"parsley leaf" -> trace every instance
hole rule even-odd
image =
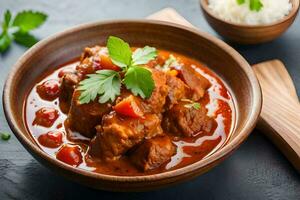
[[[132,56],[132,65],[136,66],[137,65],[147,64],[148,62],[152,60],[157,56],[157,52],[155,48],[147,46],[143,47],[145,48],[140,48],[136,49]]]
[[[13,34],[15,42],[16,42],[24,46],[29,47],[33,46],[34,44],[38,42],[38,39],[37,39],[32,35],[28,33],[18,32],[17,32]]]
[[[9,47],[13,39],[18,43],[22,45],[27,47],[31,47],[33,45],[38,41],[34,36],[28,32],[34,29],[35,29],[44,23],[47,18],[47,15],[43,13],[39,12],[29,11],[23,11],[17,14],[17,15],[12,21],[12,16],[11,11],[7,10],[4,15],[4,19],[2,22],[2,32],[0,35],[0,53],[2,53],[6,51]]]
[[[21,32],[27,32],[31,30],[35,29],[42,25],[46,20],[47,19],[47,15],[41,12],[25,11],[21,11],[23,12],[18,13],[14,20],[13,21],[13,26],[19,27]]]
[[[11,18],[11,12],[8,10],[7,9],[4,15],[4,20],[2,24],[3,32],[6,32],[10,24]]]
[[[88,75],[88,78],[80,82],[78,89],[82,91],[79,100],[81,104],[88,103],[95,100],[98,95],[100,95],[99,100],[100,103],[104,103],[110,100],[113,101],[115,100],[116,96],[120,94],[121,82],[123,82],[127,89],[131,91],[134,95],[138,95],[144,98],[149,98],[153,91],[155,86],[151,71],[139,65],[145,64],[154,59],[157,55],[156,49],[152,47],[146,46],[143,48],[137,49],[132,55],[131,49],[128,43],[119,38],[112,36],[110,36],[107,42],[107,46],[110,58],[111,58],[113,63],[119,67],[123,68],[123,72],[118,72],[110,70],[100,70],[93,74]],[[123,80],[121,81],[120,73],[125,74]]]
[[[9,36],[6,32],[3,32],[0,36],[0,53],[5,52],[9,47],[11,43],[11,40]]]
[[[108,51],[113,63],[118,66],[122,68],[124,68],[128,67],[131,63],[132,57],[132,53],[129,44],[122,40],[122,39],[112,36],[110,36],[108,40],[107,45]]]
[[[139,95],[143,98],[149,98],[151,95],[154,88],[155,87],[153,77],[152,79],[152,74],[148,69],[138,66],[134,66],[129,68],[125,75],[124,81],[126,88],[132,91],[132,92],[135,96]]]
[[[121,83],[120,76],[118,72],[111,70],[100,70],[93,74],[89,74],[87,79],[83,80],[79,84],[78,90],[82,91],[81,96],[80,94],[79,100],[81,104],[88,103],[95,100],[98,94],[99,95],[100,95],[99,99],[99,103],[104,103],[110,100],[113,101],[115,100],[116,96],[120,95],[120,91]]]
[[[260,11],[262,9],[263,5],[261,1],[259,0],[250,0],[250,10],[255,11]]]

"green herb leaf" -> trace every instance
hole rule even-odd
[[[257,11],[257,12],[261,10],[263,8],[263,4],[262,4],[261,0],[250,0],[249,5],[250,10],[253,11]],[[246,0],[237,0],[237,3],[240,5],[244,4],[245,2],[246,4]]]
[[[172,66],[178,66],[180,65],[177,59],[171,54],[167,60],[165,62],[162,68],[163,71],[167,71],[171,69],[169,68]]]
[[[128,67],[131,63],[132,57],[132,53],[129,44],[122,40],[122,39],[112,36],[110,36],[108,40],[107,45],[108,51],[113,63],[118,66],[122,68],[124,68]]]
[[[12,39],[13,39],[18,43],[22,45],[27,47],[31,47],[33,45],[38,41],[33,35],[29,34],[29,30],[30,31],[38,27],[43,24],[46,20],[47,19],[47,15],[43,13],[39,12],[29,11],[23,11],[17,14],[12,23],[11,24],[12,18],[11,11],[7,10],[4,15],[4,20],[2,23],[2,32],[0,36],[0,53],[2,53],[7,50],[11,43]]]
[[[13,34],[15,42],[16,42],[24,46],[29,47],[33,46],[34,44],[38,42],[38,39],[36,38],[32,35],[28,33],[18,32],[17,32]]]
[[[200,103],[194,102],[189,104],[184,105],[184,107],[189,108],[190,109],[191,108],[195,108],[193,109],[199,110],[201,107]]]
[[[201,104],[197,102],[192,101],[194,100],[186,99],[181,99],[181,101],[189,103],[184,105],[184,107],[191,109],[192,108],[193,108],[197,110],[199,110],[201,108]]]
[[[10,139],[11,135],[8,133],[1,133],[1,139],[6,141]]]
[[[104,103],[110,100],[113,101],[115,100],[116,96],[120,95],[120,91],[121,83],[120,76],[118,72],[111,70],[100,70],[93,74],[89,74],[87,79],[83,80],[79,84],[78,90],[82,91],[79,100],[81,104],[89,103],[90,101],[94,101],[99,94],[99,103]]]
[[[118,72],[110,70],[100,70],[93,74],[88,75],[88,78],[80,82],[79,85],[78,90],[82,91],[79,100],[81,104],[88,103],[95,100],[98,95],[99,97],[99,102],[104,103],[110,100],[114,101],[117,95],[120,95],[121,82],[121,78],[120,73],[125,73],[124,79],[122,80],[127,89],[132,91],[135,96],[139,95],[143,98],[149,98],[154,90],[154,81],[152,77],[152,73],[147,69],[137,65],[138,64],[145,64],[156,57],[157,53],[155,48],[149,47],[147,46],[141,49],[138,49],[132,54],[129,44],[125,42],[121,39],[113,36],[110,36],[107,43],[107,47],[109,52],[109,55],[113,62],[115,64],[124,69],[122,72]]]
[[[47,15],[41,12],[35,12],[30,10],[28,11],[23,11],[17,14],[13,21],[13,26],[19,27],[21,32],[25,32],[25,33],[29,31],[37,28],[43,24],[46,20],[47,19]]]
[[[258,11],[257,12],[261,10],[263,6],[262,2],[259,0],[250,0],[250,10],[254,11]]]
[[[11,19],[11,12],[8,10],[7,9],[4,15],[4,20],[2,24],[3,32],[6,32],[9,27]]]
[[[157,53],[156,48],[151,47],[147,46],[143,47],[145,48],[139,48],[135,50],[132,56],[132,64],[133,66],[146,64],[150,61],[154,59],[157,55]]]
[[[6,51],[9,47],[11,43],[11,39],[7,33],[8,32],[3,32],[0,36],[0,53],[2,53]]]
[[[245,0],[237,0],[237,3],[240,5],[245,3]]]
[[[127,89],[131,90],[131,91],[135,96],[139,95],[143,98],[149,98],[151,95],[154,89],[155,85],[154,86],[154,81],[152,77],[152,73],[147,69],[139,66],[134,66],[129,68],[125,75],[124,82]]]

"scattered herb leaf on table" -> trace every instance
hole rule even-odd
[[[30,32],[31,31],[39,27],[46,21],[47,17],[47,15],[41,12],[31,11],[31,10],[19,12],[12,20],[12,16],[11,11],[7,10],[4,15],[4,17],[2,23],[2,31],[0,35],[0,53],[4,52],[8,49],[10,45],[13,40],[18,43],[24,46],[29,47],[30,47],[35,44],[38,40],[37,38],[33,36]]]

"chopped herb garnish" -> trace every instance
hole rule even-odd
[[[30,10],[28,11],[23,11],[17,14],[15,18],[12,21],[12,16],[10,11],[8,10],[7,10],[4,15],[4,19],[2,23],[2,31],[0,35],[0,53],[5,52],[9,47],[12,41],[13,40],[18,43],[22,45],[27,47],[31,47],[33,45],[38,41],[34,36],[29,33],[30,31],[35,29],[42,25],[46,20],[47,19],[47,15],[43,13],[39,12],[35,12]]]
[[[170,70],[170,67],[173,66],[178,66],[180,65],[177,59],[171,54],[170,55],[168,59],[167,59],[162,67],[163,72],[164,71],[166,71]]]
[[[6,141],[10,139],[11,135],[8,133],[1,133],[1,139]]]
[[[190,109],[193,108],[197,110],[199,110],[201,108],[201,104],[197,102],[195,102],[189,99],[182,99],[180,100],[188,103],[183,106]]]
[[[248,0],[250,1],[249,3],[249,7],[251,11],[257,11],[257,12],[261,10],[263,7],[263,2],[262,4],[261,0]],[[237,3],[240,5],[244,4],[245,2],[246,4],[246,0],[237,0]]]
[[[123,69],[122,72],[117,72],[112,70],[101,70],[96,72],[96,74],[88,75],[88,78],[80,82],[79,85],[78,90],[82,91],[79,100],[81,104],[88,103],[95,100],[98,95],[99,97],[99,102],[102,103],[108,102],[109,100],[114,101],[116,96],[120,94],[121,83],[123,83],[127,89],[131,91],[134,95],[138,95],[144,98],[149,98],[151,95],[155,87],[151,72],[147,69],[141,65],[146,64],[157,56],[157,52],[155,48],[147,46],[143,48],[138,48],[132,54],[129,44],[119,38],[112,36],[110,36],[107,42],[107,46],[110,58],[111,58],[113,63]],[[124,73],[125,75],[123,81],[121,79],[120,73]]]
[[[192,103],[184,105],[185,107],[190,109],[191,108],[195,108],[193,109],[199,110],[201,106],[200,103],[195,102],[193,103]]]
[[[258,11],[257,12],[261,10],[263,6],[262,2],[259,0],[250,0],[250,10],[254,11]]]

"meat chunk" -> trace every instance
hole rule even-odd
[[[152,77],[154,81],[155,85],[155,88],[150,98],[143,101],[143,107],[144,107],[146,112],[149,113],[161,113],[163,109],[166,99],[166,97],[168,93],[168,87],[166,84],[167,79],[165,73],[155,69],[152,69]]]
[[[190,89],[189,88],[184,82],[175,76],[168,75],[167,78],[167,84],[169,87],[168,95],[166,101],[166,105],[167,109],[169,109],[173,107],[173,105],[177,104],[181,99],[186,98],[188,97]]]
[[[76,69],[79,74],[84,78],[87,74],[91,74],[98,70],[106,69],[109,70],[119,71],[121,69],[120,68],[112,63],[111,59],[108,55],[108,51],[106,47],[94,46],[96,47],[88,48],[90,47],[85,48],[85,49],[80,59],[80,63],[77,67]]]
[[[162,126],[168,133],[174,134],[180,136],[193,137],[191,136],[197,135],[202,132],[206,132],[208,133],[212,131],[216,126],[216,121],[212,118],[208,117],[207,114],[206,108],[202,106],[201,105],[199,109],[196,109],[192,107],[186,106],[189,103],[181,101],[179,104],[177,104],[165,113]]]
[[[191,98],[195,101],[197,101],[204,96],[205,92],[210,86],[210,82],[193,68],[192,66],[186,65],[184,66],[182,66],[180,75],[183,80],[190,88],[193,92]]]
[[[74,90],[76,86],[79,82],[80,81],[79,77],[75,73],[69,72],[70,73],[66,73],[62,78],[62,82],[61,82],[59,99],[60,101],[60,107],[63,113],[68,113],[69,109],[70,109],[71,101]]]
[[[100,124],[101,122],[102,116],[110,111],[110,107],[112,107],[108,104],[101,104],[96,101],[88,103],[89,104],[80,104],[79,99],[80,93],[81,92],[76,90],[73,95],[70,110],[68,114],[67,123],[71,130],[76,131],[85,136],[91,138],[96,134],[96,131],[95,126]]]
[[[93,47],[86,47],[81,55],[80,60],[81,62],[87,58],[92,57],[98,54],[98,52],[103,48],[99,46],[95,46]]]
[[[102,126],[97,126],[97,136],[93,141],[91,145],[91,149],[90,154],[95,157],[100,157],[106,160],[114,160],[119,158],[122,154],[126,153],[129,149],[143,141],[146,138],[151,138],[158,135],[162,135],[162,129],[160,125],[160,120],[158,116],[153,114],[147,114],[144,118],[136,119],[128,117],[123,117],[118,115],[114,112],[111,113],[103,117]]]
[[[91,48],[90,47],[86,47],[83,52],[80,58],[80,63],[76,68],[77,72],[83,77],[87,74],[90,74],[95,72],[95,68],[96,64],[95,60],[98,60],[98,54],[100,53],[101,49],[101,47],[100,46],[96,46]]]
[[[172,143],[168,136],[163,136],[161,137],[157,137],[150,139],[146,140],[130,155],[130,159],[132,163],[142,170],[145,171],[151,170],[156,168],[167,162],[175,154],[176,150],[175,146]]]

